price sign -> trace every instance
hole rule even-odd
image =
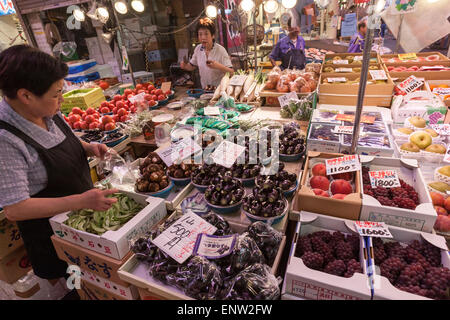
[[[335,126],[334,131],[334,133],[339,134],[353,134],[353,126]]]
[[[195,214],[191,211],[189,211],[181,217],[151,242],[179,263],[181,264],[192,255],[198,235],[202,233],[213,234],[216,232],[217,228]]]
[[[412,60],[417,59],[417,57],[416,53],[405,53],[403,54],[398,54],[398,58],[403,61],[406,60]]]
[[[347,60],[333,60],[333,64],[341,65],[345,65],[349,64],[349,61]]]
[[[388,228],[384,222],[359,221],[355,221],[355,226],[358,232],[361,236],[369,236],[374,237],[389,238],[393,238],[393,237]]]
[[[447,136],[450,135],[450,124],[433,124],[431,125],[430,125],[432,129],[436,131],[439,135],[443,136]]]
[[[386,80],[388,79],[386,74],[384,70],[369,70],[369,74],[370,73],[373,80]]]
[[[340,173],[351,172],[361,170],[361,165],[359,161],[359,157],[356,155],[347,155],[342,157],[331,159],[326,159],[326,173],[327,175],[331,175]]]
[[[444,158],[444,162],[450,163],[450,145],[449,145],[446,151],[445,157]]]
[[[363,56],[361,55],[357,55],[359,56],[354,56],[354,61],[362,61],[363,60]]]
[[[341,73],[352,73],[353,71],[353,69],[351,68],[337,68],[336,67],[335,72],[339,73],[343,72]]]
[[[435,94],[440,95],[444,95],[442,96],[449,95],[450,95],[450,88],[434,88],[432,92]]]
[[[334,78],[327,78],[327,80],[329,83],[340,82],[345,82],[348,80],[344,77],[338,77]]]
[[[296,92],[292,92],[288,93],[277,98],[279,102],[281,107],[283,107],[289,104],[291,100],[298,101],[299,101],[298,97]]]
[[[211,116],[220,115],[220,111],[219,107],[213,106],[208,106],[204,108],[204,115],[209,115]]]
[[[355,115],[345,114],[338,114],[336,118],[336,120],[340,121],[353,122],[355,121]],[[376,118],[373,116],[361,116],[361,120],[360,122],[369,124],[373,124]]]
[[[211,156],[214,162],[225,167],[230,168],[236,161],[239,156],[245,151],[245,147],[238,145],[226,140],[224,140],[214,151]]]
[[[221,258],[227,256],[231,254],[235,246],[237,239],[238,234],[223,236],[218,236],[203,234],[199,234],[192,254],[202,256],[208,259],[216,259]]]
[[[370,171],[369,174],[371,184],[372,188],[381,187],[388,188],[401,187],[401,185],[398,177],[398,173],[394,170],[383,170],[379,171]]]
[[[418,79],[414,76],[412,75],[402,82],[397,86],[398,88],[399,89],[407,94],[411,93],[418,89],[423,85],[423,81],[422,81]]]
[[[171,89],[171,82],[163,82],[161,85],[161,89],[164,94]]]
[[[169,167],[174,163],[180,162],[190,156],[202,150],[202,148],[194,141],[189,137],[188,137],[181,140],[171,144],[170,146],[160,150],[155,151],[160,157],[165,164]]]
[[[243,86],[244,83],[247,77],[247,75],[234,75],[230,80],[229,85],[236,86]]]

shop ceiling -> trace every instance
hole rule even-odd
[[[21,14],[25,14],[47,10],[63,7],[66,7],[71,5],[85,3],[91,0],[68,0],[64,1],[58,0],[16,0],[15,2],[18,9]]]

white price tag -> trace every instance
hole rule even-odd
[[[358,232],[361,236],[369,236],[374,237],[389,238],[393,238],[393,237],[388,228],[384,222],[380,222],[360,221],[356,221],[355,226]]]
[[[381,187],[388,188],[401,187],[400,181],[399,180],[397,171],[393,170],[382,170],[378,171],[370,171],[369,174],[371,184],[372,188]]]
[[[335,72],[340,73],[352,73],[353,71],[353,69],[351,68],[337,68],[336,67]]]
[[[203,234],[199,234],[192,254],[202,256],[208,259],[216,259],[224,257],[231,254],[235,246],[237,239],[238,234],[223,236],[218,236]]]
[[[363,60],[363,56],[361,55],[357,56],[354,56],[354,59],[352,60],[357,61],[362,61]]]
[[[208,106],[204,108],[204,115],[209,115],[211,116],[220,115],[220,111],[219,107],[213,106]]]
[[[347,60],[333,60],[333,64],[341,65],[345,65],[349,64],[349,61]]]
[[[431,125],[430,125],[432,129],[436,131],[439,135],[443,136],[447,136],[450,135],[450,124],[433,124]]]
[[[444,158],[444,162],[450,163],[450,145],[449,145],[446,151],[445,157]]]
[[[181,140],[171,144],[169,147],[155,151],[160,157],[165,164],[169,167],[173,164],[182,161],[188,157],[202,150],[202,148],[194,141],[189,137],[188,137]]]
[[[331,83],[338,82],[345,82],[348,80],[344,77],[338,77],[334,78],[327,78],[327,81]]]
[[[213,160],[216,164],[221,165],[230,169],[236,161],[239,156],[245,151],[245,147],[238,145],[226,140],[224,140],[214,151],[211,156]]]
[[[236,86],[243,86],[244,83],[247,77],[247,75],[234,75],[230,80],[229,85]]]
[[[432,92],[435,94],[440,95],[450,95],[450,88],[434,88]]]
[[[398,88],[408,94],[416,90],[422,86],[424,82],[418,79],[414,76],[412,75],[398,85]]]
[[[334,131],[334,133],[339,134],[353,134],[353,126],[335,126]]]
[[[289,104],[291,100],[299,101],[298,97],[296,92],[292,92],[288,93],[277,98],[279,102],[281,107],[283,107]]]
[[[356,155],[347,155],[342,157],[331,159],[326,159],[326,174],[328,175],[332,175],[340,173],[350,172],[357,171],[361,170],[361,165],[359,161],[359,157]]]
[[[369,72],[373,80],[386,80],[388,79],[386,74],[384,70],[369,70]]]
[[[200,233],[213,234],[216,232],[217,228],[195,214],[191,211],[189,211],[181,217],[162,233],[151,242],[179,263],[182,263],[191,256],[196,243],[197,237]]]

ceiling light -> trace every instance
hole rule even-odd
[[[73,14],[76,20],[82,22],[85,20],[85,15],[83,11],[79,8],[76,8],[73,12]]]
[[[206,14],[209,18],[213,19],[217,17],[217,10],[216,6],[212,5],[208,5],[206,8]]]
[[[273,0],[268,0],[270,1],[266,1],[264,5],[264,10],[268,13],[275,13],[278,9],[279,6],[277,1]]]
[[[242,0],[241,4],[240,5],[242,10],[246,12],[248,12],[252,10],[254,8],[255,4],[253,0]]]
[[[290,9],[294,7],[296,5],[297,1],[298,0],[282,0],[282,4],[285,8]]]
[[[131,5],[134,10],[138,12],[143,12],[145,8],[142,0],[132,0]]]
[[[114,3],[114,7],[117,12],[121,14],[126,14],[128,10],[126,2],[123,0],[119,0]]]

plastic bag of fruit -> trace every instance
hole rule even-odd
[[[107,180],[112,186],[120,186],[122,187],[128,185],[134,185],[134,183],[138,177],[139,171],[134,168],[131,164],[131,159],[127,160],[122,157],[112,148],[108,148],[107,152],[105,153],[104,157],[97,166],[97,172],[100,174],[104,174],[111,173]]]
[[[144,92],[137,95],[128,97],[128,100],[137,108],[137,112],[141,112],[149,109],[149,101],[145,99],[146,94]]]
[[[289,83],[290,85],[290,76],[288,75],[281,75],[278,82],[276,88],[278,92],[289,92],[290,88]]]
[[[242,271],[226,284],[225,285],[221,295],[223,300],[279,300],[280,292],[278,281],[275,276],[270,273],[270,269],[266,264],[256,263],[251,265]]]
[[[264,88],[266,90],[274,90],[276,87],[281,75],[281,69],[278,67],[274,67],[271,72],[269,72],[267,79],[267,81]]]
[[[276,230],[269,225],[263,222],[259,221],[250,225],[247,230],[250,237],[254,239],[259,248],[262,252],[265,258],[267,263],[271,266],[273,264],[283,237],[282,233]]]

